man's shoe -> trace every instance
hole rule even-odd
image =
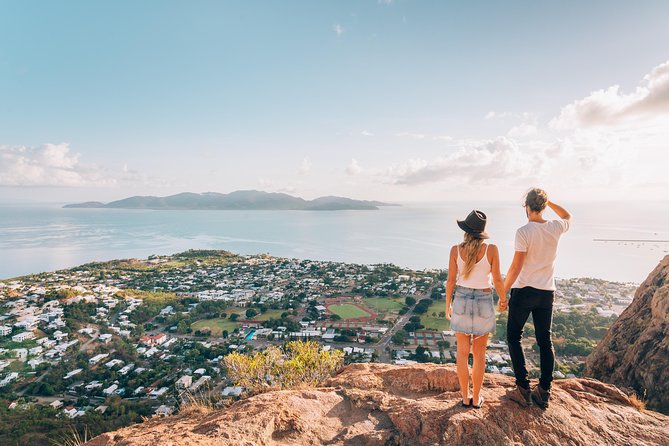
[[[509,399],[519,404],[524,407],[529,407],[532,403],[531,393],[530,389],[527,389],[517,385],[514,390],[508,392],[507,395]]]
[[[547,408],[549,404],[551,390],[544,390],[539,384],[531,391],[531,397],[534,402],[543,409]]]

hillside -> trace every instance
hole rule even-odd
[[[380,206],[392,206],[392,204],[375,201],[356,200],[343,197],[329,196],[308,200],[282,193],[273,193],[251,190],[237,191],[225,194],[211,192],[205,193],[182,193],[165,197],[145,196],[135,196],[107,203],[95,202],[89,202],[65,205],[64,208],[98,208],[131,209],[174,210],[376,210]]]
[[[669,256],[666,256],[637,290],[633,301],[614,323],[586,361],[585,374],[615,385],[634,389],[636,393],[645,397],[648,407],[669,414]]]
[[[487,403],[479,410],[461,408],[455,367],[450,365],[418,364],[407,366],[396,366],[385,364],[352,364],[318,389],[269,392],[238,402],[227,408],[209,413],[192,412],[164,419],[156,419],[96,437],[87,444],[94,446],[145,446],[159,444],[166,446],[205,445],[237,446],[268,445],[525,445],[669,445],[669,417],[653,412],[635,409],[624,394],[615,387],[590,379],[575,379],[556,381],[552,405],[545,411],[535,407],[523,409],[506,398],[506,392],[513,387],[513,379],[507,376],[487,374],[484,395]]]

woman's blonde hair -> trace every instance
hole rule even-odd
[[[463,269],[460,273],[463,278],[467,278],[473,269],[477,262],[478,253],[484,241],[483,239],[476,237],[469,233],[464,233],[464,242],[460,244],[460,255],[464,261],[464,265]]]

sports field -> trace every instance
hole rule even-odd
[[[351,319],[371,317],[372,315],[356,305],[343,303],[345,304],[332,304],[327,307],[329,311],[340,316],[343,319]]]
[[[232,332],[235,328],[239,328],[240,324],[236,322],[232,322],[227,319],[215,318],[217,319],[210,319],[197,321],[191,325],[193,331],[205,329],[210,329],[212,336],[220,336],[223,330],[227,330],[228,332]]]

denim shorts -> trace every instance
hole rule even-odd
[[[452,306],[453,310],[451,320],[451,329],[457,332],[479,336],[489,333],[494,333],[496,328],[496,318],[493,303],[493,296],[491,291],[486,291],[458,286],[456,286]]]

